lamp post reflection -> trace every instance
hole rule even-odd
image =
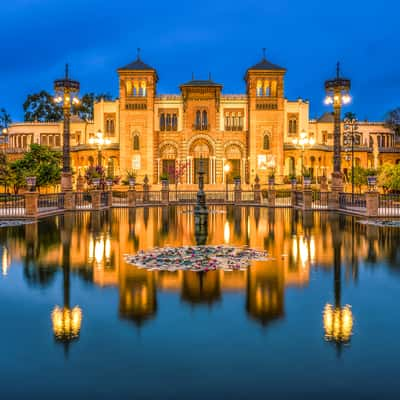
[[[51,315],[52,325],[54,336],[57,341],[64,344],[65,353],[68,354],[69,344],[70,342],[78,339],[80,334],[82,319],[82,311],[80,307],[76,306],[71,308],[70,301],[70,255],[71,233],[70,220],[64,216],[64,231],[62,260],[63,276],[63,306],[61,307],[57,305],[54,308]]]
[[[339,356],[343,345],[349,343],[353,332],[353,315],[350,305],[341,306],[341,248],[340,243],[334,243],[334,289],[335,303],[334,305],[326,304],[323,313],[323,324],[325,335],[325,339],[326,341],[335,343],[338,351]]]

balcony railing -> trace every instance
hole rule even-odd
[[[192,127],[193,130],[200,131],[208,131],[210,129],[210,125],[208,124],[193,124]]]

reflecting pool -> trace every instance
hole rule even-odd
[[[48,218],[36,223],[0,229],[0,355],[0,394],[3,399],[43,399],[118,398],[153,399],[292,398],[349,398],[354,399],[399,398],[400,322],[400,229],[359,224],[355,218],[331,213],[304,213],[292,210],[237,207],[214,207],[209,215],[208,229],[196,230],[191,207],[116,209],[100,212],[74,213]],[[274,260],[254,261],[246,271],[211,271],[202,273],[187,271],[147,271],[125,263],[123,255],[154,247],[191,245],[196,243],[238,245],[267,251]]]

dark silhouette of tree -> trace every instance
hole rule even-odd
[[[400,107],[398,107],[386,113],[385,124],[386,126],[394,131],[396,136],[400,136]]]
[[[12,121],[10,114],[3,108],[0,108],[0,130],[2,131],[3,129],[8,127],[8,126]]]
[[[38,121],[41,122],[57,122],[62,120],[63,114],[62,107],[54,102],[53,96],[46,91],[44,89],[38,93],[28,95],[26,100],[23,105],[24,115],[24,120],[28,122]]]

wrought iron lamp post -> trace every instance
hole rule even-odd
[[[55,95],[54,102],[61,104],[62,102],[63,114],[63,163],[61,183],[61,187],[62,191],[68,191],[72,190],[72,176],[71,167],[70,144],[70,125],[71,109],[72,105],[76,105],[79,104],[79,98],[75,95],[79,92],[80,86],[79,82],[69,78],[68,63],[65,69],[65,77],[61,79],[55,80],[54,85]]]
[[[97,163],[100,168],[102,165],[102,148],[104,145],[108,145],[112,142],[108,139],[104,138],[104,134],[99,129],[95,136],[89,139],[89,143],[93,145],[93,144],[97,145],[97,159],[98,159]]]
[[[300,133],[300,137],[298,138],[293,138],[292,142],[294,146],[300,146],[301,150],[301,172],[303,175],[304,169],[304,155],[305,147],[308,146],[313,146],[315,143],[315,139],[312,137],[308,137],[308,133],[304,131]]]
[[[354,184],[355,186],[354,177],[354,144],[360,144],[357,140],[359,132],[358,131],[358,121],[354,115],[350,115],[344,118],[344,144],[346,151],[351,150],[351,176],[352,194],[352,198],[354,195]]]
[[[325,101],[325,105],[333,105],[334,115],[334,142],[333,149],[334,153],[333,162],[332,188],[337,191],[342,191],[343,187],[343,180],[341,170],[341,113],[342,105],[348,104],[351,100],[349,93],[351,85],[350,80],[340,76],[340,63],[337,63],[336,77],[333,79],[325,81],[325,90],[326,94]]]

